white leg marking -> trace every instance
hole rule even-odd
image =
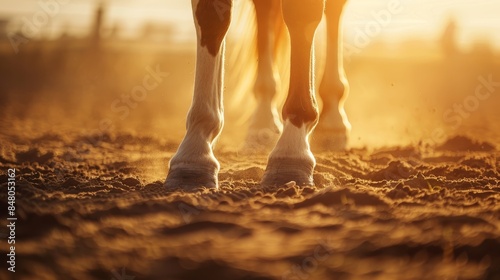
[[[310,150],[308,138],[310,133],[304,124],[298,128],[288,120],[285,122],[283,132],[275,148],[270,155],[267,167],[262,182],[262,186],[272,186],[281,185],[294,180],[298,185],[313,185],[313,179],[312,175],[316,162],[314,157]]]
[[[208,46],[202,47],[200,38],[207,35],[203,34],[197,20],[196,11],[199,1],[193,0],[193,11],[198,39],[195,83],[193,99],[186,123],[187,132],[178,150],[170,162],[169,174],[164,185],[169,188],[180,188],[189,189],[203,186],[213,188],[218,188],[218,173],[220,166],[213,153],[213,146],[222,129],[224,120],[223,103],[224,52],[226,47],[223,40],[216,54],[210,53]]]

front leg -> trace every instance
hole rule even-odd
[[[178,150],[171,160],[168,174],[165,184],[166,188],[177,188],[190,189],[203,186],[211,188],[218,188],[218,178],[219,164],[213,153],[213,146],[222,129],[224,120],[223,111],[224,47],[224,39],[230,24],[232,0],[192,0],[193,15],[197,33],[197,53],[195,83],[193,99],[187,119],[187,132]]]
[[[315,166],[315,160],[309,145],[309,136],[318,121],[318,108],[315,97],[315,92],[313,79],[314,75],[314,57],[312,45],[316,29],[323,15],[324,5],[324,0],[283,0],[282,8],[284,18],[290,34],[291,44],[291,63],[289,92],[283,110],[284,127],[283,132],[276,146],[270,155],[262,183],[263,186],[281,185],[293,180],[300,185],[313,185],[313,170]]]

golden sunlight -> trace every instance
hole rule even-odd
[[[445,0],[441,1],[425,0],[350,0],[344,15],[345,36],[347,41],[354,41],[357,37],[366,35],[371,36],[370,40],[378,40],[383,39],[396,41],[418,36],[437,39],[448,19],[452,18],[456,19],[459,30],[458,38],[461,45],[469,48],[474,40],[490,40],[498,49],[500,45],[500,33],[496,31],[500,26],[500,19],[497,14],[500,7],[499,1],[485,0],[476,1],[460,0]],[[180,40],[193,40],[192,32],[191,1],[165,0],[87,1],[75,0],[61,6],[60,10],[52,18],[42,34],[49,36],[57,36],[62,32],[68,32],[81,35],[86,33],[96,6],[101,2],[106,3],[107,11],[104,25],[109,29],[120,28],[121,35],[126,37],[137,36],[144,24],[150,22],[173,25],[175,29],[174,36]],[[25,17],[30,19],[36,12],[43,9],[42,3],[51,1],[32,1],[0,0],[0,17],[7,19],[11,18],[10,29],[16,29]]]
[[[0,230],[5,269],[0,270],[0,279],[152,279],[235,279],[297,280],[366,279],[500,279],[500,1],[496,0],[351,0],[326,7],[327,21],[320,22],[321,2],[305,14],[309,0],[287,0],[286,23],[281,20],[279,6],[268,0],[234,0],[233,26],[229,27],[230,0],[198,0],[195,13],[200,30],[197,42],[190,0],[0,0],[0,206],[4,224]],[[342,33],[338,25],[342,10]]]

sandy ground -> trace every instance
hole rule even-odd
[[[344,153],[316,153],[318,164],[314,175],[316,187],[299,188],[292,183],[275,189],[263,189],[258,186],[266,164],[266,155],[245,155],[221,146],[216,153],[222,165],[219,191],[205,190],[196,193],[172,192],[163,188],[162,181],[166,173],[168,161],[175,151],[177,144],[159,138],[125,133],[96,136],[57,130],[35,134],[18,124],[1,138],[0,174],[0,209],[7,209],[7,168],[15,168],[17,172],[16,274],[1,269],[0,279],[168,279],[489,279],[500,279],[500,154],[495,145],[457,136],[437,146],[394,147],[374,150],[354,149]],[[2,228],[2,255],[5,260],[7,231]],[[7,211],[1,210],[3,221]]]

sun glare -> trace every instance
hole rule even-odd
[[[350,0],[344,15],[344,23],[346,40],[353,41],[357,38],[369,36],[370,41],[384,39],[393,41],[415,36],[425,37],[431,39],[437,39],[447,21],[451,17],[455,18],[459,27],[459,41],[462,46],[470,46],[474,40],[491,40],[494,46],[500,47],[500,33],[496,31],[500,26],[500,19],[497,15],[500,5],[499,1],[485,0],[478,1],[458,0],[435,1],[431,0]],[[127,1],[89,1],[75,0],[63,5],[58,12],[51,16],[50,24],[45,25],[46,35],[54,37],[66,32],[82,35],[91,24],[96,5],[101,2],[107,5],[105,24],[108,28],[120,27],[121,36],[130,37],[137,36],[142,26],[148,22],[153,22],[172,25],[175,29],[174,36],[179,40],[193,40],[192,32],[191,5],[190,1],[167,0]],[[10,29],[15,29],[20,27],[24,18],[31,18],[42,9],[40,2],[32,1],[0,0],[0,17],[11,19]]]

